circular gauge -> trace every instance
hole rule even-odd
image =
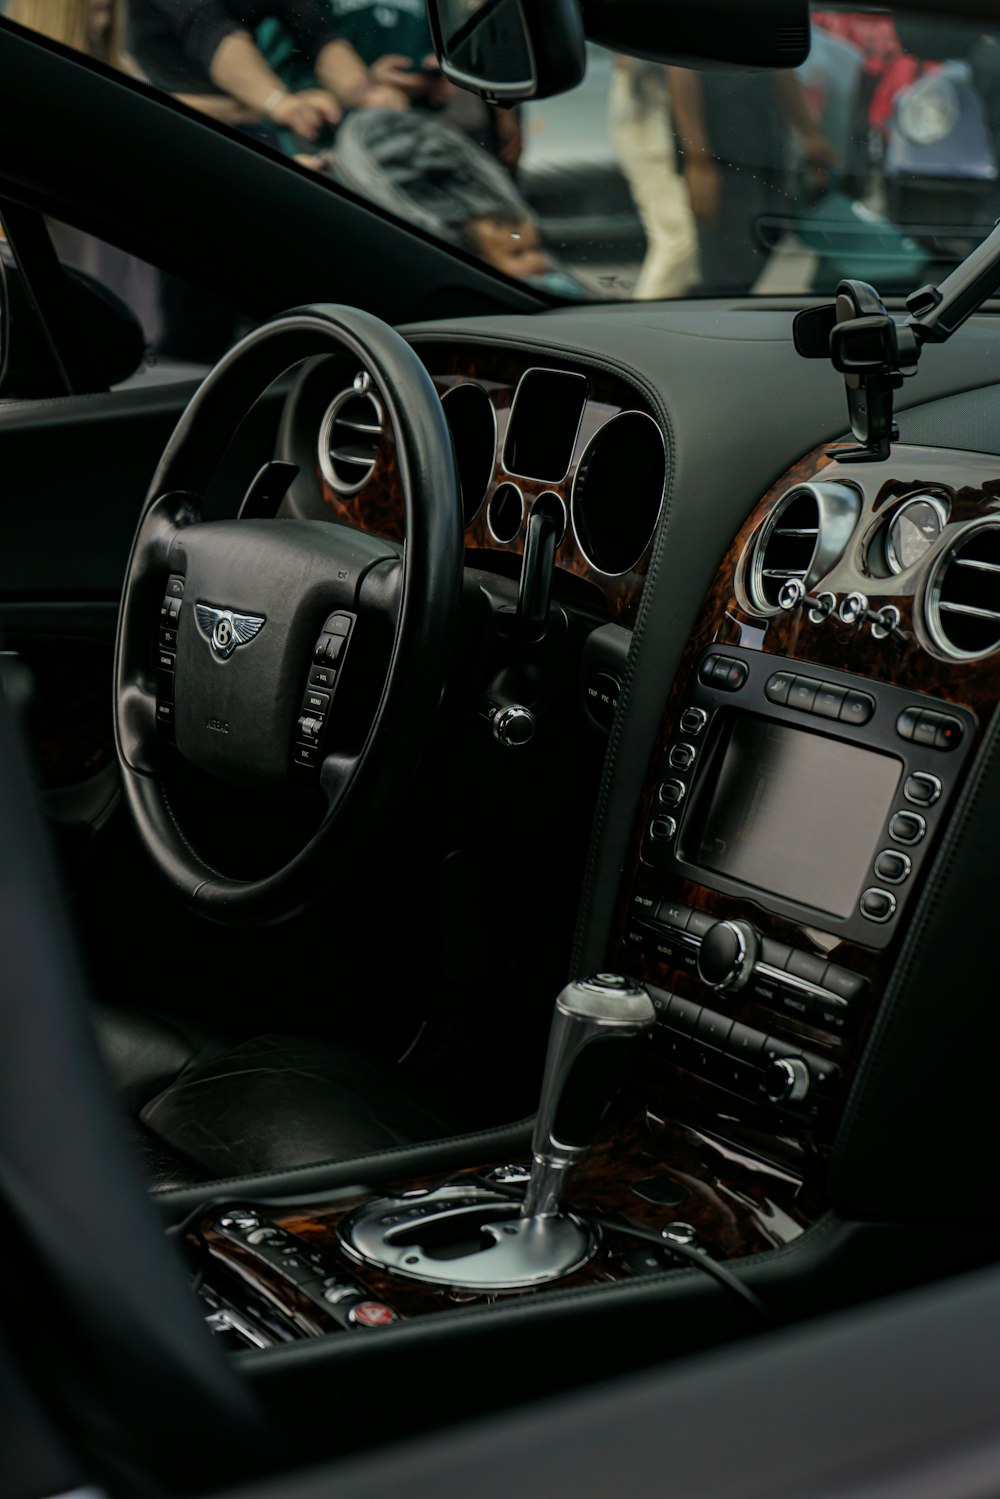
[[[947,511],[942,500],[921,494],[910,499],[898,510],[888,526],[885,543],[886,562],[893,574],[900,574],[918,563],[937,542],[947,521]]]

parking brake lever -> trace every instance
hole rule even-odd
[[[514,628],[518,635],[536,638],[544,632],[548,619],[550,597],[559,527],[554,515],[537,508],[528,519]]]
[[[590,1147],[619,1086],[635,1039],[649,1032],[656,1020],[653,1004],[645,990],[624,977],[603,973],[568,985],[558,997],[550,1034],[540,1104],[532,1140],[533,1166],[523,1205],[523,1218],[536,1221],[558,1216],[567,1172]]]

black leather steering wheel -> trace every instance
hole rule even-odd
[[[236,924],[283,918],[322,894],[336,858],[341,869],[354,839],[371,830],[372,816],[404,785],[441,702],[458,615],[463,561],[461,502],[450,434],[433,383],[413,350],[393,329],[367,313],[336,305],[301,308],[257,329],[233,348],[204,380],[169,441],[146,500],[128,566],[116,642],[115,740],[127,801],[143,844],[176,890],[193,908],[218,921]],[[203,523],[199,499],[238,425],[265,389],[291,366],[317,354],[348,353],[368,375],[391,424],[405,509],[404,547],[325,521],[274,519]],[[202,860],[177,819],[166,784],[167,757],[175,753],[213,777],[273,793],[314,784],[326,799],[319,826],[302,851],[275,873],[245,881],[220,874]],[[329,625],[341,641],[329,687],[313,669]],[[170,590],[180,593],[178,618],[160,618]],[[159,640],[173,657],[172,671],[158,678]],[[305,695],[315,689],[328,699],[312,716]],[[162,625],[177,635],[157,636]]]

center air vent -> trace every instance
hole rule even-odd
[[[807,590],[812,590],[837,563],[851,539],[860,513],[860,497],[851,486],[833,483],[816,484],[797,485],[779,500],[763,528],[752,554],[749,568],[748,589],[754,608],[763,613],[776,613],[779,608],[779,594],[784,583],[790,579],[800,580]]]
[[[377,398],[371,393],[369,377],[363,373],[357,376],[352,388],[342,391],[328,408],[321,424],[319,440],[319,460],[322,473],[328,484],[341,496],[350,496],[361,490],[371,478],[377,458],[383,429],[383,410]]]
[[[963,531],[942,554],[929,576],[926,594],[926,612],[929,631],[937,647],[950,657],[968,660],[986,656],[1000,647],[1000,522],[975,522]]]

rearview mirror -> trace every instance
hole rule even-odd
[[[573,89],[583,78],[586,64],[585,41],[581,16],[576,0],[427,0],[434,45],[445,76],[455,84],[494,103],[513,103],[524,99],[549,96]]]

